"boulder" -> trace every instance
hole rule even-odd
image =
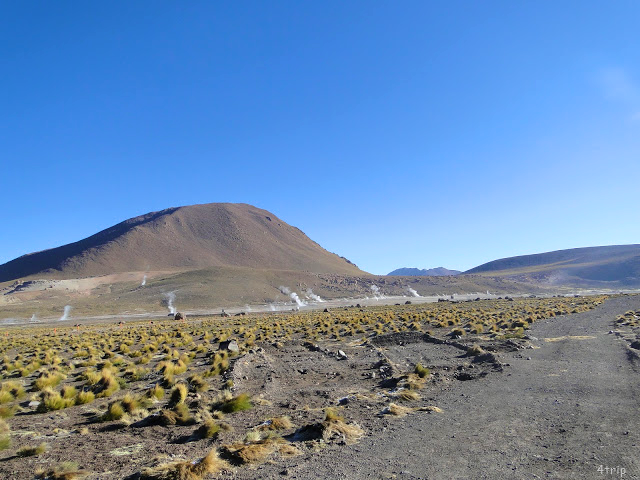
[[[239,347],[236,341],[234,340],[228,340],[226,341],[220,342],[219,346],[219,350],[226,350],[230,352],[237,353],[239,352]]]

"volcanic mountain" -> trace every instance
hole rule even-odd
[[[0,282],[37,275],[53,278],[75,278],[104,275],[121,272],[196,269],[215,267],[239,267],[338,274],[359,276],[367,274],[346,259],[327,251],[307,237],[302,231],[288,224],[269,212],[247,204],[214,203],[172,208],[135,217],[74,243],[22,256],[0,266]]]
[[[561,250],[537,254],[505,258],[488,262],[463,273],[468,274],[476,274],[515,279],[521,281],[532,281],[538,283],[607,287],[640,286],[640,245],[636,244],[626,245],[602,246]]]
[[[407,267],[403,267],[395,270],[387,274],[387,276],[451,276],[460,274],[461,272],[457,270],[452,270],[442,267],[437,267],[429,269],[423,269]]]

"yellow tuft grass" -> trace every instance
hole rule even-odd
[[[211,474],[215,474],[223,470],[228,468],[228,463],[220,458],[215,450],[211,450],[207,455],[195,463],[190,461],[179,461],[163,464],[155,467],[143,469],[140,474],[140,480],[200,480]]]
[[[295,427],[288,416],[280,416],[282,417],[277,417],[269,419],[257,427],[261,430],[284,430],[289,429]]]
[[[37,446],[25,446],[21,448],[16,452],[16,456],[21,457],[37,456],[43,453],[48,449],[46,443],[42,443]]]
[[[381,414],[388,415],[400,416],[404,416],[414,411],[412,408],[402,406],[395,403],[391,403],[382,410]]]

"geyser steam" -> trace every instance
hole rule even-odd
[[[141,286],[145,286],[146,284],[147,279],[147,275],[145,274],[143,277],[143,279],[141,283]]]
[[[175,315],[177,311],[176,306],[175,308],[174,303],[176,296],[174,291],[163,294],[166,298],[166,305],[170,313]]]
[[[62,317],[58,320],[63,321],[68,320],[69,316],[69,314],[72,308],[69,304],[64,307],[64,311]]]
[[[380,289],[377,285],[373,284],[370,287],[370,288],[373,293],[374,297],[376,300],[385,298],[383,294],[380,293]]]
[[[279,289],[283,294],[287,295],[299,306],[305,306],[306,304],[301,300],[297,294],[297,293],[291,291],[288,287],[282,286],[280,286]]]
[[[312,289],[307,289],[306,293],[305,293],[307,297],[318,302],[324,302],[324,300],[318,295],[313,293]]]
[[[420,296],[415,289],[411,288],[412,287],[407,286],[407,290],[415,297],[420,297]]]

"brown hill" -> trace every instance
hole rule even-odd
[[[123,272],[205,268],[210,267],[242,267],[354,275],[366,274],[347,260],[327,251],[307,237],[303,232],[281,220],[270,212],[245,204],[214,203],[173,208],[147,214],[127,220],[78,242],[20,257],[0,266],[0,282],[36,275],[58,278],[75,278]]]

